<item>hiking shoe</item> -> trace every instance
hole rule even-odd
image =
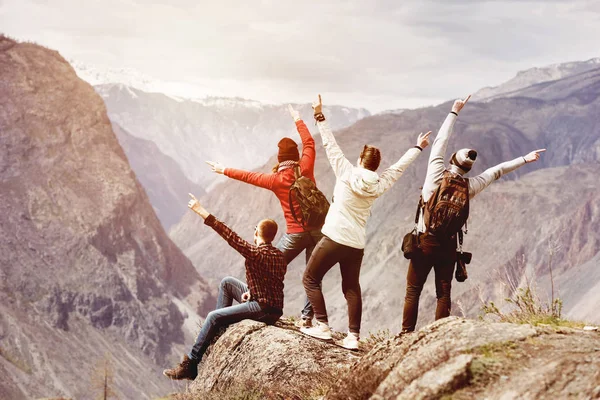
[[[299,330],[305,334],[319,339],[326,340],[332,340],[332,336],[330,328],[327,324],[317,321],[315,326],[311,327],[303,327]]]
[[[309,328],[313,326],[312,319],[313,318],[301,318],[301,319],[294,322],[294,325],[299,328],[303,328],[305,327]]]
[[[167,369],[163,371],[163,375],[171,379],[176,380],[180,380],[184,379],[193,380],[197,377],[197,362],[191,359],[185,354],[183,360],[177,367],[171,369]]]
[[[347,349],[354,350],[358,350],[359,346],[359,337],[358,333],[348,332],[347,336],[344,338],[342,346]]]

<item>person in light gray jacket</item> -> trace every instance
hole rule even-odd
[[[316,246],[308,263],[303,279],[304,286],[308,297],[313,307],[317,322],[315,326],[301,328],[302,333],[325,340],[331,340],[331,332],[328,325],[328,318],[321,288],[321,283],[324,276],[335,264],[339,263],[342,279],[342,290],[348,303],[349,325],[349,332],[344,341],[344,347],[354,349],[358,347],[362,308],[361,291],[359,281],[359,275],[366,239],[366,225],[374,201],[390,188],[429,143],[428,138],[431,132],[419,135],[417,145],[407,151],[399,160],[380,175],[376,174],[381,158],[379,149],[366,145],[355,167],[345,158],[332,133],[328,123],[322,112],[321,95],[318,104],[313,105],[315,117],[326,153],[336,177],[333,200],[322,229],[323,237]]]
[[[414,331],[417,321],[419,298],[429,272],[434,268],[437,303],[435,320],[449,316],[451,308],[450,292],[456,259],[457,231],[443,234],[436,233],[431,226],[426,226],[424,215],[421,212],[418,223],[420,253],[411,259],[407,275],[407,286],[403,313],[402,332],[409,332]],[[544,149],[536,150],[528,154],[489,168],[479,175],[471,178],[463,178],[471,169],[477,157],[477,152],[473,149],[463,149],[459,150],[451,156],[450,165],[446,168],[444,159],[449,139],[459,113],[470,98],[469,96],[464,100],[456,100],[433,143],[426,176],[422,191],[422,198],[425,208],[433,205],[428,203],[438,201],[434,196],[446,174],[459,181],[466,179],[468,194],[465,221],[468,216],[468,201],[476,196],[493,182],[502,176],[530,162],[537,161]]]

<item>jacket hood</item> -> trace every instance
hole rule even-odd
[[[377,173],[373,171],[360,167],[354,167],[352,175],[349,183],[353,191],[360,195],[366,196],[370,196],[375,194],[376,190],[376,186],[379,181],[379,177]]]

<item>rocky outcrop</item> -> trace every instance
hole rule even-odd
[[[366,353],[354,352],[304,336],[285,324],[280,327],[266,327],[262,324],[246,321],[230,327],[213,345],[210,353],[201,364],[198,377],[187,394],[179,395],[181,399],[218,398],[227,399],[242,391],[271,399],[310,399],[323,398],[329,400],[370,399],[374,400],[395,399],[467,399],[476,398],[497,399],[544,399],[567,398],[591,399],[600,396],[600,334],[576,329],[495,323],[450,317],[433,323],[416,332],[382,340]],[[323,383],[323,375],[329,378],[319,395],[310,390]],[[239,392],[232,391],[235,387],[241,388]],[[337,372],[328,375],[332,368]],[[297,388],[291,393],[288,388]]]
[[[212,307],[214,299],[191,263],[166,235],[112,130],[103,101],[90,85],[78,79],[70,65],[56,52],[34,44],[16,42],[0,35],[0,219],[0,364],[4,372],[1,386],[19,389],[21,398],[56,396],[86,398],[92,366],[107,353],[115,362],[115,391],[123,398],[149,397],[164,394],[171,387],[163,382],[148,384],[145,375],[157,373],[158,366],[177,353],[192,333],[183,328],[185,318]]]
[[[284,383],[292,389],[309,387],[315,378],[320,382],[324,377],[329,379],[347,369],[350,364],[358,359],[358,355],[341,347],[307,337],[299,332],[289,322],[283,321],[274,326],[267,326],[263,323],[247,320],[232,326],[211,346],[209,354],[199,366],[198,377],[192,386],[192,390],[199,393],[216,392],[227,392],[242,384],[249,387],[267,385],[271,383]]]

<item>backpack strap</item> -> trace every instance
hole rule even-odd
[[[457,250],[462,254],[463,252],[462,247],[464,238],[462,229],[458,231],[457,236],[458,246]]]
[[[292,191],[295,189],[291,188],[290,187],[289,194],[289,204],[292,216],[296,223],[297,223],[303,227],[304,229],[305,227],[303,222],[302,222],[298,219],[294,209]]]
[[[418,223],[421,211],[423,207],[423,199],[421,194],[416,211],[415,220],[415,228],[413,229],[417,230],[418,226]]]
[[[295,177],[296,180],[300,178],[302,176],[301,173],[300,167],[298,163],[293,167],[294,171]]]

